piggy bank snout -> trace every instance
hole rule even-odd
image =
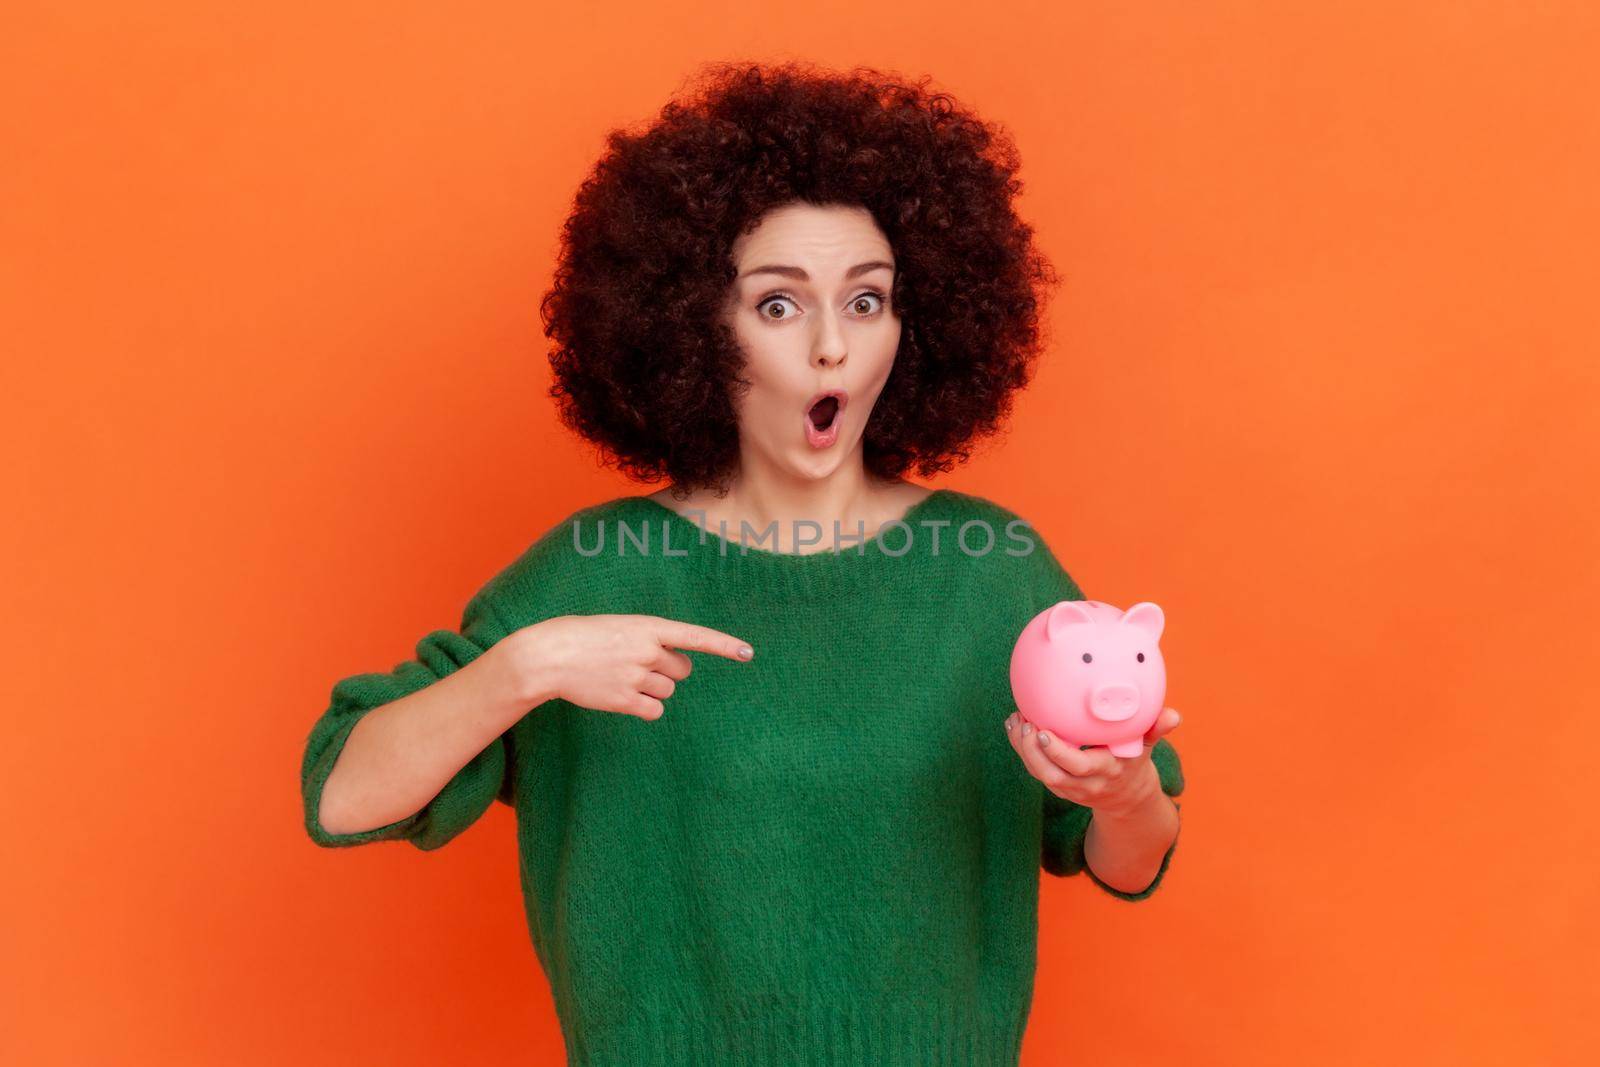
[[[1134,686],[1123,682],[1098,686],[1089,693],[1089,711],[1093,718],[1110,722],[1124,721],[1134,716],[1140,708],[1140,691]]]

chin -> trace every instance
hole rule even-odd
[[[789,465],[792,474],[799,479],[813,481],[824,481],[838,470],[839,464],[831,458],[805,457],[801,457],[798,462]]]
[[[845,442],[838,442],[832,447],[821,452],[815,452],[808,450],[799,454],[795,472],[802,477],[818,481],[824,480],[838,472],[853,453]]]

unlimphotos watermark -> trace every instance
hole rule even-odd
[[[869,548],[891,558],[903,557],[917,546],[919,537],[925,538],[931,555],[940,555],[942,545],[953,541],[957,549],[968,556],[981,556],[998,549],[1013,557],[1031,554],[1037,542],[1025,533],[1032,528],[1026,520],[1017,517],[1005,524],[1006,543],[1002,545],[993,525],[984,519],[972,519],[958,524],[942,519],[922,519],[913,524],[901,519],[888,520],[869,539],[863,521],[856,524],[856,533],[845,533],[839,520],[832,520],[832,541],[826,550],[836,554],[853,550],[858,557],[866,555]],[[674,523],[669,517],[632,523],[619,519],[593,521],[585,533],[583,520],[572,519],[574,550],[584,557],[596,557],[606,552],[609,544],[616,555],[650,555],[658,551],[664,557],[690,556],[691,549],[674,544]],[[779,553],[778,520],[758,530],[747,520],[741,520],[738,538],[730,541],[726,521],[719,521],[716,533],[707,528],[704,509],[693,509],[678,513],[695,528],[700,546],[716,541],[719,554],[726,556],[736,546],[741,554],[748,554],[751,548],[769,553],[794,554],[823,543],[824,525],[808,518],[793,520],[791,541],[796,552]]]

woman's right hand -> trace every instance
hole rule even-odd
[[[517,630],[494,646],[506,665],[518,694],[533,705],[556,696],[580,707],[633,715],[651,721],[661,718],[665,701],[692,669],[690,659],[676,648],[707,652],[743,662],[751,658],[739,652],[750,647],[739,638],[702,626],[648,614],[561,615]]]

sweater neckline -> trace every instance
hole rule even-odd
[[[943,487],[933,489],[899,516],[860,541],[854,540],[850,530],[841,530],[839,546],[806,553],[774,551],[729,540],[657,500],[643,494],[625,498],[642,515],[653,516],[665,524],[667,556],[692,555],[703,575],[730,591],[744,587],[764,598],[776,600],[855,596],[884,584],[876,576],[909,566],[927,555],[931,534],[917,526],[954,492]],[[831,538],[831,531],[824,531],[824,540]]]

